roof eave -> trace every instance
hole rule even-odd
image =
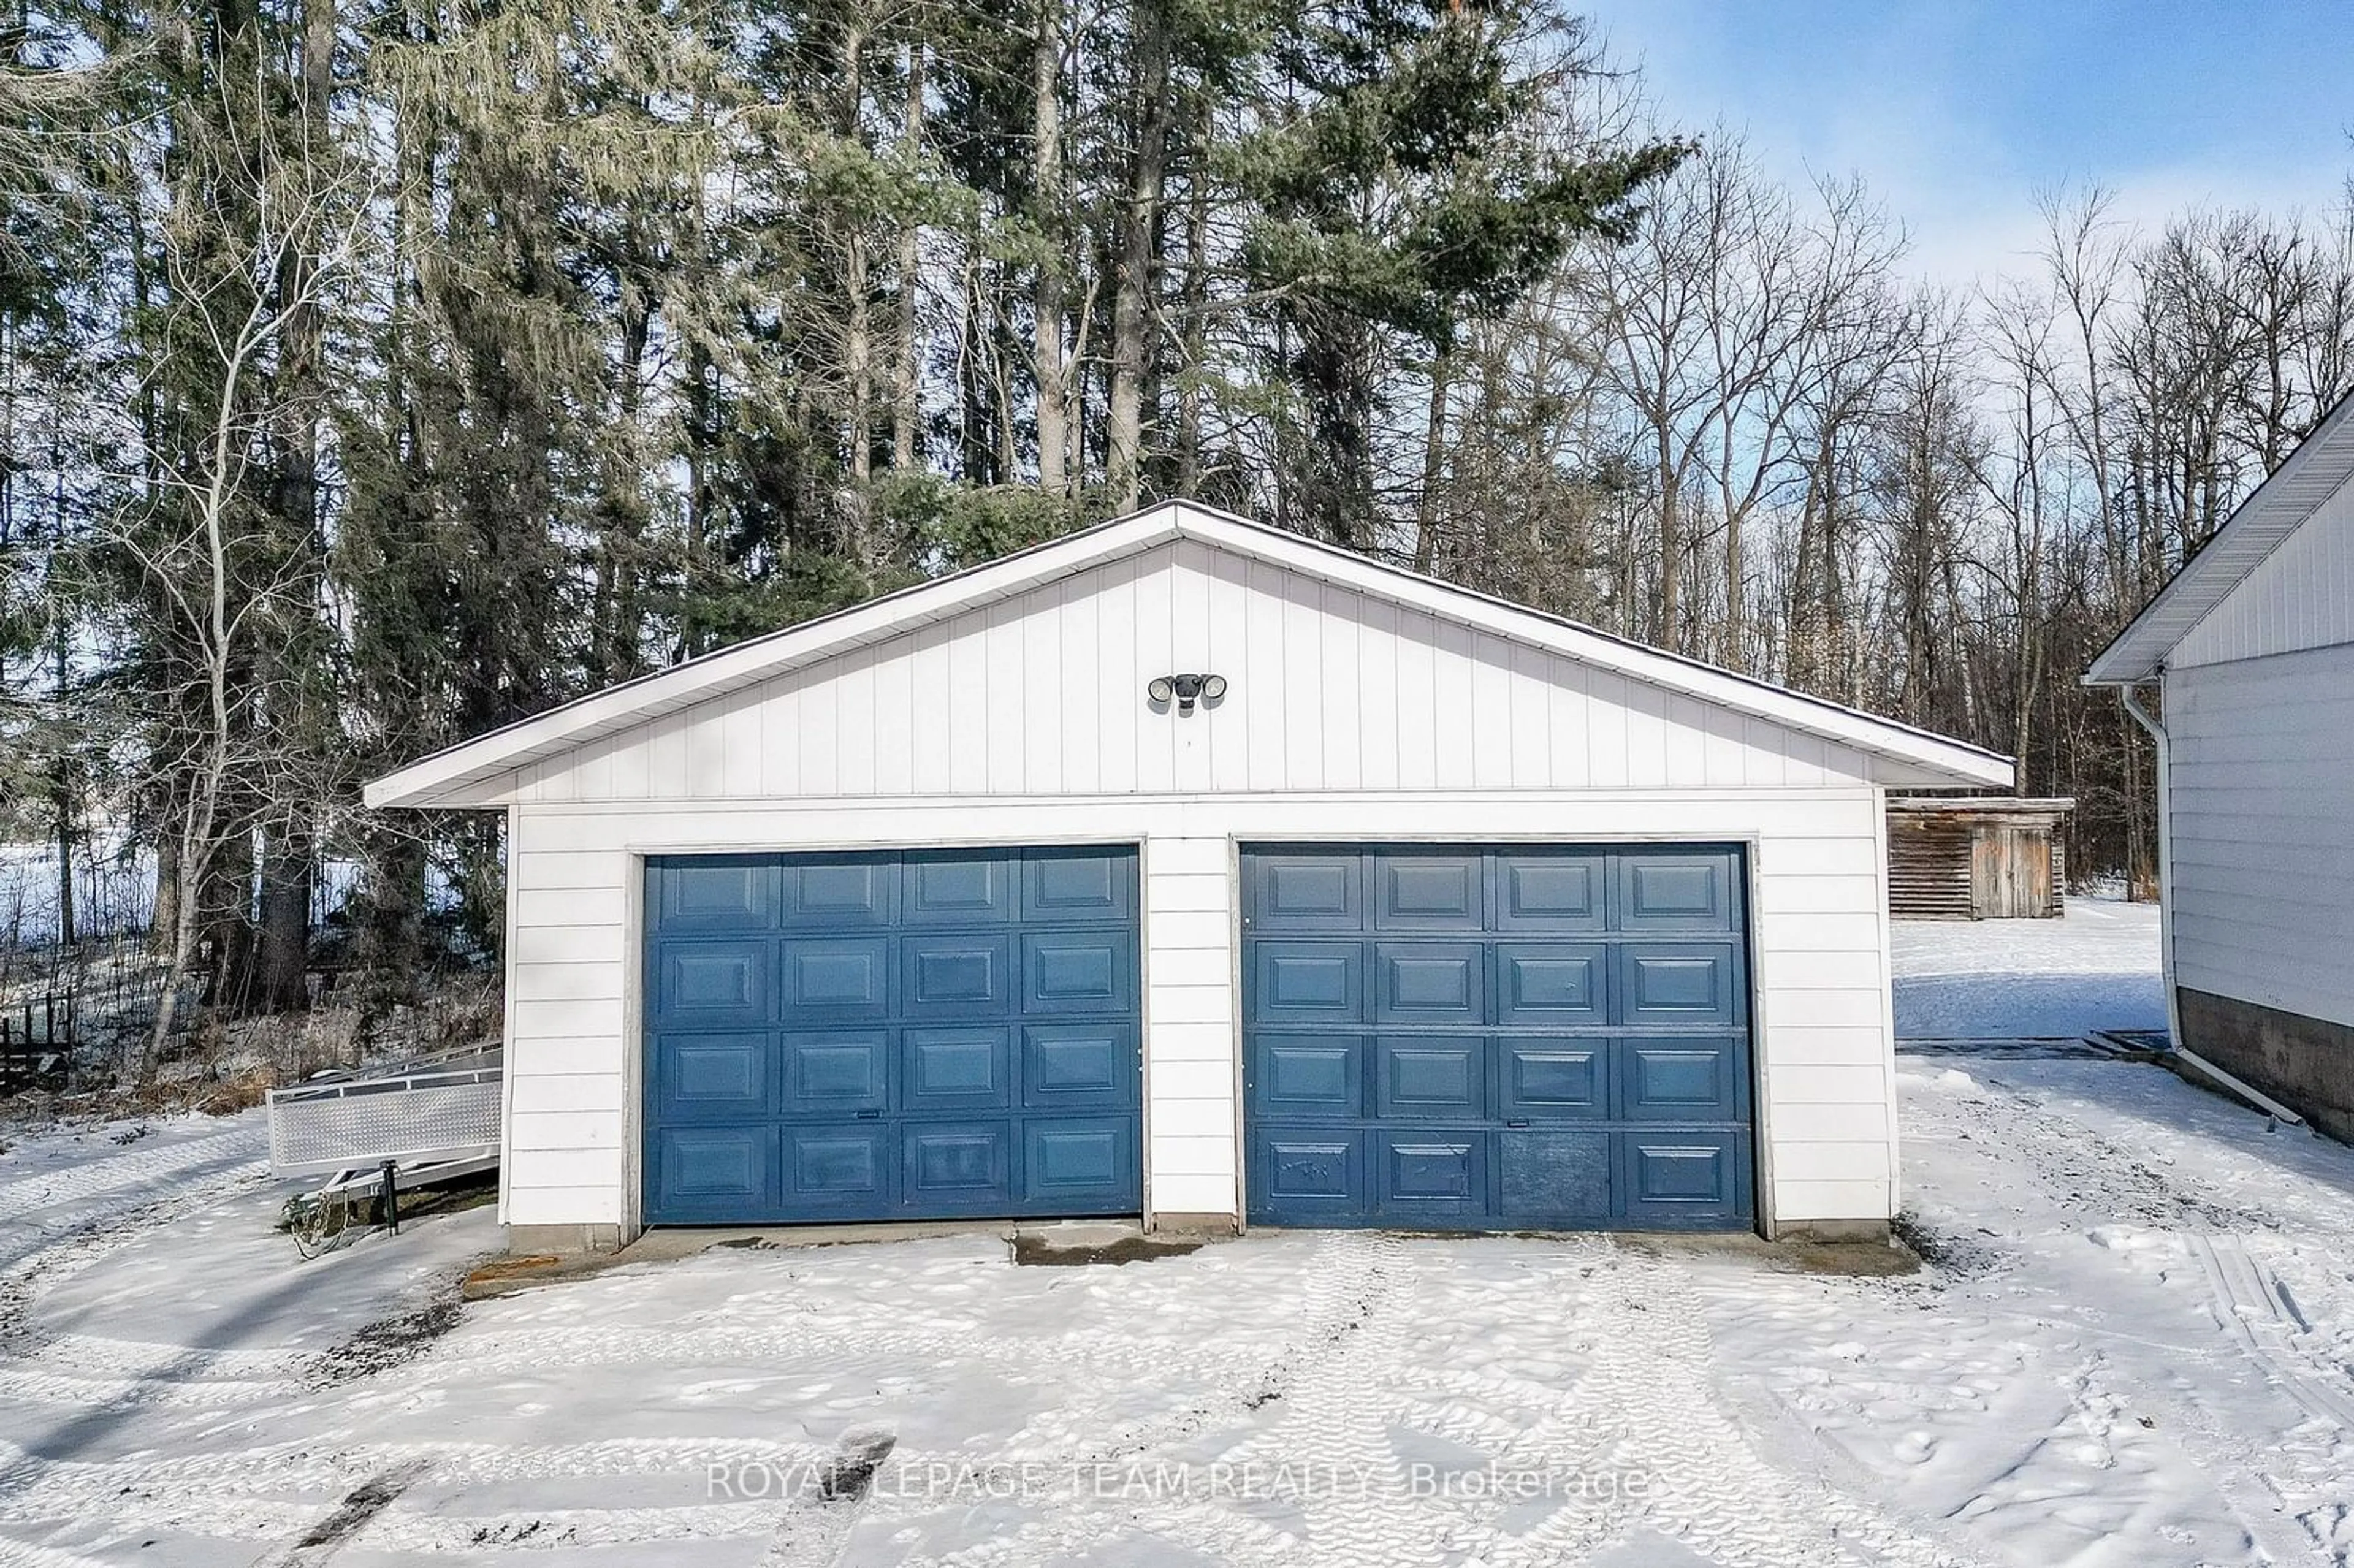
[[[1999,754],[1677,655],[1193,503],[1166,503],[960,573],[768,634],[602,691],[429,756],[366,785],[362,798],[370,808],[500,805],[499,791],[482,786],[557,753],[959,612],[991,603],[1105,560],[1185,537],[1423,609],[1705,702],[1966,784],[2009,789],[2015,781],[2015,762]],[[657,683],[671,694],[658,705],[645,700]]]
[[[704,674],[689,690],[693,701],[713,698],[940,618],[938,611],[916,608],[946,586],[955,584],[954,610],[988,605],[1071,570],[1177,536],[1175,504],[1162,504],[1014,553],[949,578],[917,584],[820,618],[790,626],[591,694],[486,734],[443,748],[363,786],[363,801],[370,809],[460,804],[481,807],[498,802],[447,800],[446,796],[643,719],[646,706],[637,699],[654,684],[673,685],[694,671]],[[767,657],[778,643],[806,639],[809,646],[786,658]],[[1047,563],[1047,556],[1087,544],[1076,564]]]
[[[2354,392],[2348,393],[2317,420],[2310,432],[2243,502],[2090,663],[2079,683],[2086,686],[2126,688],[2157,679],[2176,649],[2343,486],[2354,481]],[[2255,549],[2235,549],[2250,533],[2256,538]],[[2277,521],[2277,530],[2264,536],[2264,524]]]

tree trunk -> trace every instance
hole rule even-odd
[[[871,492],[874,430],[874,380],[871,285],[867,237],[854,215],[846,226],[843,240],[844,305],[844,363],[848,385],[847,461],[850,481],[843,521],[843,552],[861,566],[872,564]],[[854,20],[844,27],[840,63],[843,82],[838,130],[845,141],[857,140],[863,96],[863,52],[866,39],[863,23]]]
[[[920,227],[912,220],[902,226],[897,256],[898,316],[893,433],[893,464],[896,472],[911,472],[916,465],[920,405],[921,344],[918,334]],[[907,48],[903,137],[907,160],[912,164],[922,151],[924,135],[925,51],[922,42],[911,42]]]
[[[368,979],[361,998],[358,1033],[364,1037],[392,1007],[414,1001],[425,959],[421,913],[425,907],[427,860],[421,842],[407,833],[377,829],[369,832],[364,842],[366,870],[355,926],[355,967]]]
[[[1746,618],[1745,575],[1742,516],[1738,511],[1728,509],[1724,521],[1725,539],[1724,587],[1726,598],[1723,623],[1723,660],[1726,667],[1736,672],[1746,672],[1749,662]]]
[[[1187,265],[1183,298],[1182,342],[1184,357],[1177,397],[1176,492],[1182,498],[1198,498],[1204,479],[1203,443],[1204,390],[1209,251],[1207,169],[1195,167],[1187,202],[1186,234]]]
[[[1432,359],[1424,458],[1417,507],[1417,524],[1414,567],[1416,572],[1429,574],[1435,563],[1437,544],[1439,493],[1445,468],[1446,411],[1452,357],[1452,346],[1437,349]]]
[[[1163,195],[1169,107],[1170,21],[1162,0],[1132,0],[1132,40],[1136,74],[1136,146],[1128,196],[1119,228],[1111,351],[1112,368],[1107,412],[1107,479],[1116,509],[1133,511],[1141,502],[1143,391],[1150,355],[1154,248]]]
[[[1678,470],[1673,458],[1671,435],[1663,417],[1657,424],[1657,477],[1659,487],[1659,574],[1658,587],[1658,620],[1653,639],[1657,646],[1681,652],[1681,586],[1682,548]]]
[[[62,599],[51,607],[53,681],[58,728],[54,745],[51,778],[58,860],[58,941],[66,948],[75,945],[79,936],[73,873],[75,837],[75,797],[71,751],[68,744],[68,699],[70,683],[69,626]],[[65,547],[64,497],[59,493],[54,515],[54,546],[61,556]]]
[[[1060,0],[1037,0],[1033,53],[1033,140],[1036,171],[1034,223],[1046,240],[1034,287],[1033,334],[1033,377],[1037,388],[1037,445],[1040,485],[1051,495],[1068,494],[1068,381],[1064,358],[1065,303],[1057,243],[1063,209],[1060,105],[1062,50]]]
[[[306,982],[310,909],[313,881],[313,853],[309,835],[288,824],[270,829],[262,870],[259,941],[254,984],[247,1002],[250,1011],[271,1013],[302,1011],[309,1005]]]
[[[216,849],[200,888],[200,904],[206,917],[200,933],[210,945],[213,961],[204,999],[208,1005],[234,1015],[247,1012],[253,995],[257,943],[254,919],[255,859],[249,836],[240,830],[228,834]]]
[[[155,957],[168,957],[172,950],[184,896],[180,869],[179,841],[177,833],[169,832],[159,834],[156,845],[156,892],[149,928],[148,951]]]

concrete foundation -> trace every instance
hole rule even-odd
[[[1212,1238],[1237,1234],[1240,1227],[1235,1215],[1223,1213],[1159,1213],[1151,1216],[1149,1228],[1152,1234]]]
[[[2354,1141],[2354,1028],[2187,988],[2176,991],[2185,1046],[2296,1110],[2318,1129],[2340,1140]]]
[[[580,1224],[577,1225],[512,1225],[505,1227],[507,1252],[515,1256],[552,1255],[561,1257],[616,1253],[625,1245],[620,1226],[609,1224]]]
[[[1827,1245],[1885,1245],[1891,1240],[1892,1229],[1888,1220],[1820,1220],[1781,1224],[1771,1227],[1770,1239],[1776,1242],[1793,1242]]]

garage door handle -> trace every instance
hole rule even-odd
[[[860,1119],[869,1119],[877,1118],[880,1113],[878,1108],[865,1108],[855,1111],[855,1117]]]
[[[1531,1122],[1525,1118],[1519,1119],[1508,1119],[1505,1124],[1507,1129],[1523,1129],[1531,1127]]]

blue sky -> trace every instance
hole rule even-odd
[[[1914,269],[1956,286],[2030,265],[2038,190],[2092,179],[2116,189],[2120,217],[2149,227],[2187,206],[2324,209],[2340,199],[2354,152],[2354,3],[2309,1],[2011,0],[1585,0],[1617,64],[1640,64],[1648,93],[1669,122],[1701,129],[1719,120],[1746,133],[1764,165],[1785,179],[1861,173],[1914,236]]]

